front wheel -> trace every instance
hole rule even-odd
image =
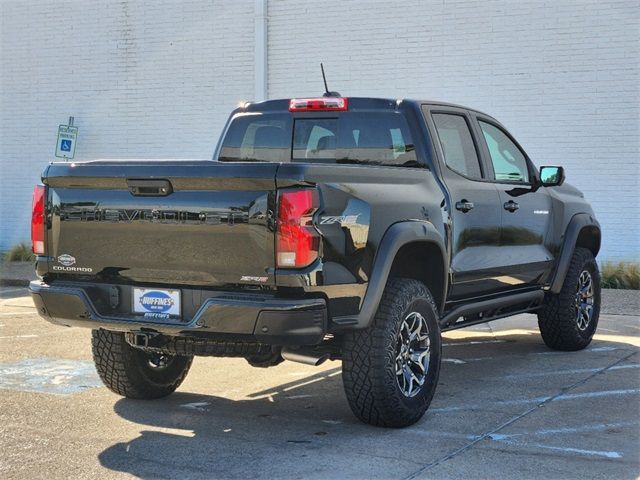
[[[92,330],[92,350],[96,369],[103,383],[113,392],[128,398],[141,399],[154,399],[164,397],[173,392],[182,382],[186,376],[193,360],[193,356],[176,355],[149,353],[131,346],[126,342],[124,333],[101,330]]]
[[[349,404],[354,414],[363,422],[377,426],[392,427],[404,427],[415,423],[424,415],[434,395],[439,375],[441,355],[441,341],[437,309],[429,290],[420,282],[412,279],[394,278],[388,282],[378,309],[371,325],[367,329],[350,332],[345,336],[343,344],[343,382]]]
[[[553,349],[568,351],[582,350],[589,345],[596,330],[599,318],[601,293],[599,269],[592,252],[584,248],[576,248],[571,260],[561,291],[557,294],[547,293],[544,304],[538,315],[538,322],[540,331],[545,344]]]

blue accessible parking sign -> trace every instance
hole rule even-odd
[[[70,125],[60,125],[58,131],[58,137],[55,156],[60,158],[73,159],[75,152],[75,146],[78,130],[78,128]]]

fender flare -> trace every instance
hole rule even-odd
[[[601,231],[600,224],[591,214],[585,213],[580,213],[573,216],[570,221],[565,232],[562,247],[557,261],[554,275],[549,288],[550,292],[555,294],[559,293],[566,277],[579,235],[584,228],[593,227],[599,232]]]
[[[448,276],[449,268],[445,245],[442,236],[430,222],[414,220],[409,220],[396,223],[390,226],[385,233],[380,243],[376,253],[372,270],[363,302],[360,311],[357,315],[334,317],[332,321],[337,330],[346,329],[361,329],[369,326],[374,316],[382,297],[392,265],[399,250],[405,245],[416,242],[432,243],[439,247],[444,264],[443,273],[443,284],[444,292],[442,304],[437,307],[442,310],[448,286]]]

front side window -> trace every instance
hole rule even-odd
[[[468,124],[463,115],[436,113],[432,115],[436,127],[437,133],[443,153],[445,163],[448,168],[467,177],[474,179],[482,179],[482,174],[478,156]]]
[[[495,180],[500,181],[520,182],[529,183],[529,175],[527,161],[523,153],[507,135],[507,134],[497,127],[487,122],[479,121],[490,155],[495,175]]]

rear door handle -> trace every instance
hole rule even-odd
[[[455,204],[456,209],[465,213],[473,209],[475,205],[471,202],[470,202],[465,199],[463,199]]]
[[[515,202],[512,200],[508,201],[510,202],[505,202],[503,206],[504,209],[511,212],[514,212],[519,209],[519,204]]]

